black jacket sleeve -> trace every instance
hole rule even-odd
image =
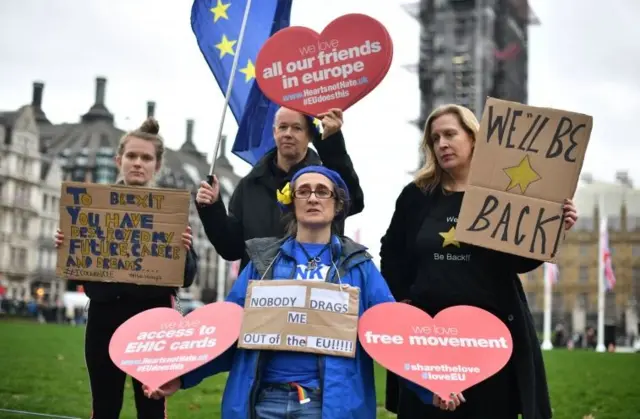
[[[532,259],[517,255],[501,252],[497,252],[501,263],[509,270],[518,274],[526,273],[532,271],[536,269],[544,263],[540,260]]]
[[[505,270],[511,273],[521,274],[529,272],[539,267],[543,263],[542,261],[528,258],[517,255],[496,251],[497,259],[498,266],[503,266]]]
[[[408,256],[407,241],[408,197],[409,189],[413,185],[408,185],[401,193],[397,199],[395,209],[389,226],[385,234],[381,239],[380,258],[381,274],[385,279],[394,297],[398,302],[409,298],[411,283],[413,278],[412,265]]]
[[[355,170],[351,159],[347,152],[344,138],[342,132],[339,131],[325,139],[315,139],[313,143],[321,159],[324,166],[337,172],[344,180],[349,190],[350,198],[350,206],[349,215],[354,215],[360,213],[364,208],[364,194],[361,188],[358,176]]]
[[[207,237],[219,255],[226,260],[233,261],[243,258],[245,247],[243,235],[242,213],[242,197],[244,186],[243,178],[234,191],[229,202],[230,210],[228,215],[224,202],[220,198],[211,205],[203,206],[196,204],[197,211]]]
[[[186,288],[191,286],[197,273],[198,269],[198,258],[197,254],[192,246],[190,250],[187,252],[186,259],[184,275],[184,280],[183,287]]]

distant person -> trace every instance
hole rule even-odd
[[[207,236],[219,255],[228,261],[241,260],[239,271],[245,268],[249,258],[245,251],[245,241],[253,238],[264,237],[284,237],[286,228],[281,219],[281,212],[276,200],[276,192],[291,180],[292,175],[301,168],[311,165],[322,165],[339,173],[346,183],[351,198],[349,215],[354,215],[362,211],[364,204],[363,192],[359,180],[347,151],[345,141],[341,130],[343,122],[343,112],[338,109],[332,109],[319,116],[323,129],[320,136],[311,119],[299,112],[282,107],[276,112],[273,130],[276,147],[260,159],[248,174],[239,182],[230,199],[228,211],[220,197],[220,188],[216,176],[212,186],[203,181],[196,197],[198,212]],[[344,233],[344,221],[337,226],[339,235]],[[312,141],[318,153],[308,147]]]
[[[586,344],[586,347],[591,349],[595,349],[597,345],[597,335],[594,327],[593,326],[589,326],[586,331],[586,336],[585,340]]]
[[[174,307],[177,289],[172,287],[86,281],[83,285],[85,293],[90,300],[85,338],[85,358],[90,380],[92,403],[92,419],[118,419],[121,412],[126,374],[111,361],[109,353],[110,340],[117,328],[133,316],[147,310],[159,307]],[[164,155],[163,139],[158,135],[159,125],[153,118],[149,118],[136,130],[125,134],[120,141],[116,157],[116,163],[122,179],[117,183],[135,187],[153,187],[155,183],[154,179],[161,167]],[[138,419],[166,419],[166,404],[164,399],[154,400],[144,396],[140,382],[132,378],[133,387]],[[182,242],[187,252],[183,286],[188,288],[192,283],[197,271],[197,257],[193,249],[191,230],[188,226],[186,231],[182,235]],[[55,244],[58,248],[65,243],[63,234],[58,230],[55,236]]]
[[[518,274],[528,272],[540,266],[542,262],[459,242],[454,237],[457,220],[468,181],[468,175],[479,125],[477,119],[469,109],[456,105],[444,105],[434,110],[427,119],[421,144],[425,164],[417,173],[414,181],[405,186],[397,200],[395,210],[389,227],[381,241],[381,271],[397,301],[405,301],[423,310],[432,317],[446,308],[458,305],[471,305],[488,311],[504,322],[513,337],[513,355],[502,371],[464,391],[466,402],[455,412],[444,412],[422,403],[413,392],[399,391],[396,376],[388,372],[386,408],[398,414],[398,419],[516,419],[521,412],[523,419],[551,419],[551,411],[543,361],[533,321]],[[575,206],[568,198],[563,205],[566,230],[575,224],[577,217]],[[435,259],[434,254],[447,256]]]
[[[617,344],[617,330],[616,323],[617,319],[614,312],[610,314],[605,314],[604,337],[604,343],[606,348],[608,352],[614,352]]]
[[[359,344],[356,348],[355,357],[327,356],[291,351],[267,351],[239,349],[234,345],[220,357],[170,382],[155,391],[144,386],[150,397],[167,397],[182,388],[194,387],[208,377],[220,372],[229,371],[221,406],[222,418],[291,419],[376,419],[377,413],[374,368],[373,361]],[[321,166],[309,166],[300,170],[293,176],[290,191],[292,197],[286,196],[280,201],[287,208],[288,218],[287,236],[283,238],[275,237],[250,240],[247,245],[252,258],[235,283],[226,301],[244,305],[249,280],[260,278],[267,280],[290,279],[292,271],[296,273],[294,279],[302,281],[323,281],[357,287],[361,290],[359,305],[360,315],[369,308],[381,303],[394,301],[387,285],[365,248],[346,237],[336,235],[337,225],[348,212],[349,193],[345,183],[338,173]],[[411,386],[418,394],[440,405],[440,400],[427,390]],[[460,405],[461,400],[455,395],[448,409],[453,410]],[[269,266],[263,261],[272,261]]]
[[[553,344],[554,347],[561,347],[565,346],[565,332],[564,325],[561,323],[557,323],[559,324],[556,324],[554,337]]]

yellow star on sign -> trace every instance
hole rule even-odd
[[[248,83],[251,79],[255,78],[255,67],[251,60],[249,59],[248,58],[247,66],[243,68],[242,67],[239,71],[245,75],[245,83]]]
[[[209,10],[214,14],[214,23],[218,21],[221,17],[228,20],[227,10],[230,6],[231,4],[230,3],[226,4],[223,4],[221,0],[217,0],[217,5]]]
[[[528,154],[520,162],[517,166],[510,167],[503,169],[506,174],[510,178],[510,182],[506,189],[508,191],[519,185],[520,190],[523,195],[531,183],[541,179],[540,175],[532,168]]]
[[[222,39],[220,43],[216,44],[216,48],[217,48],[221,51],[220,54],[220,58],[223,58],[226,54],[235,55],[233,48],[237,41],[233,40],[234,41],[230,41],[223,33],[223,35]]]
[[[439,235],[444,238],[442,246],[443,248],[449,245],[451,245],[455,246],[459,248],[460,247],[460,243],[456,240],[455,239],[455,227],[451,227],[451,229],[447,232],[440,232]]]

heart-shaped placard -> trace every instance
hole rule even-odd
[[[214,359],[228,349],[239,337],[243,315],[243,307],[230,302],[217,302],[198,308],[184,317],[176,309],[164,308],[156,308],[145,311],[129,319],[118,328],[111,339],[109,349],[110,357],[116,366],[134,378],[154,389]]]
[[[373,90],[383,79],[389,70],[393,54],[392,41],[385,27],[378,21],[364,14],[348,14],[335,19],[319,34],[309,28],[295,26],[282,29],[270,37],[262,47],[256,60],[256,79],[262,92],[272,101],[280,105],[315,117],[333,107],[346,110]]]
[[[365,312],[359,322],[358,331],[360,344],[370,356],[385,368],[445,398],[452,392],[461,392],[495,374],[505,366],[512,354],[512,337],[506,325],[499,318],[484,310],[470,306],[454,306],[441,311],[433,318],[418,308],[402,303],[384,303],[375,306]]]

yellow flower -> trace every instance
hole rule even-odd
[[[292,194],[290,188],[290,183],[288,183],[280,190],[276,190],[277,196],[277,201],[284,205],[288,205],[291,204],[292,200]]]

